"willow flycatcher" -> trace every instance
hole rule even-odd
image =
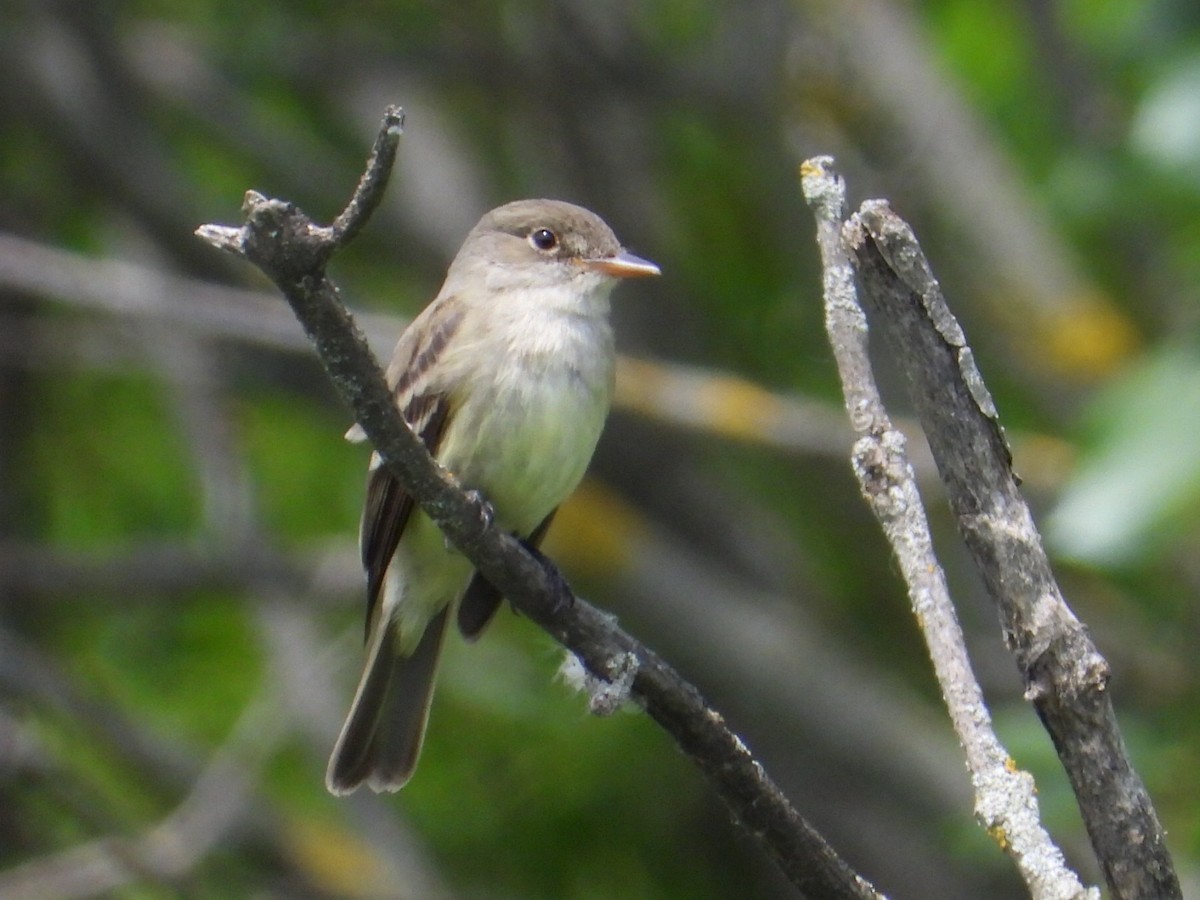
[[[467,489],[478,491],[490,505],[497,525],[538,546],[559,504],[575,489],[588,465],[608,413],[613,389],[615,352],[609,317],[609,295],[618,279],[660,274],[657,266],[624,250],[610,228],[593,212],[561,201],[527,200],[504,205],[486,214],[465,239],[436,298],[402,334],[387,372],[401,414],[437,459]],[[411,778],[424,738],[437,662],[451,611],[467,640],[479,636],[503,598],[441,534],[374,454],[371,461],[359,541],[367,580],[366,663],[346,721],[330,759],[326,780],[330,792],[346,795],[364,782],[377,791],[396,791]],[[365,436],[357,425],[346,436],[361,441]]]

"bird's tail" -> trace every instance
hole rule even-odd
[[[437,662],[441,651],[449,607],[444,607],[429,623],[411,655],[401,656],[394,621],[383,622],[369,648],[367,662],[345,723],[332,753],[326,775],[326,786],[335,795],[349,794],[365,781],[374,791],[397,791],[410,779],[419,755],[427,723]]]

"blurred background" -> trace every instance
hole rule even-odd
[[[363,596],[355,543],[367,452],[341,440],[349,423],[285,306],[250,266],[218,254],[192,236],[201,222],[236,223],[246,188],[290,199],[328,221],[350,194],[386,104],[403,105],[408,123],[387,204],[331,270],[381,354],[431,296],[466,231],[488,207],[524,196],[560,197],[596,209],[629,247],[661,264],[665,277],[617,292],[620,395],[587,483],[559,516],[547,547],[577,588],[676,664],[723,712],[797,804],[856,868],[894,898],[1008,898],[1025,895],[1008,861],[974,823],[965,771],[894,565],[848,469],[850,435],[825,339],[813,226],[797,187],[800,160],[830,152],[848,178],[852,202],[883,195],[913,224],[988,378],[1068,598],[1114,667],[1113,698],[1135,762],[1155,798],[1185,884],[1198,891],[1200,768],[1197,591],[1200,585],[1200,8],[1186,0],[1033,0],[984,6],[967,0],[747,0],[737,3],[496,0],[329,2],[3,0],[0,4],[0,897],[39,897],[774,898],[794,895],[665,735],[635,712],[597,720],[555,675],[562,653],[530,624],[506,612],[475,646],[451,638],[420,771],[401,795],[334,800],[322,785],[325,761],[360,669]],[[963,553],[917,430],[910,444],[975,663],[1009,752],[1038,779],[1044,821],[1087,880],[1100,881],[1072,796],[1001,640],[995,614]],[[908,410],[892,364],[878,352],[879,377],[898,417]]]

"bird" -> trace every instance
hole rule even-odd
[[[467,235],[434,299],[401,334],[386,374],[400,412],[437,461],[467,490],[479,493],[493,522],[537,550],[558,508],[583,478],[606,420],[614,390],[615,352],[609,296],[619,280],[660,275],[659,266],[626,250],[600,216],[580,206],[558,200],[534,199],[511,202],[489,211]],[[360,529],[360,545],[367,597],[364,669],[326,771],[326,787],[335,795],[349,794],[364,784],[377,792],[397,791],[412,778],[425,735],[439,656],[451,616],[466,640],[477,639],[502,603],[502,597],[444,537],[374,452],[371,457]],[[353,442],[367,439],[357,424],[345,436]]]

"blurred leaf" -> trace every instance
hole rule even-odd
[[[1116,381],[1093,402],[1089,417],[1093,439],[1048,521],[1047,533],[1060,554],[1099,565],[1127,565],[1138,561],[1159,540],[1170,541],[1165,528],[1200,498],[1200,454],[1195,450],[1200,418],[1200,357],[1190,350],[1170,348],[1150,353],[1140,365]]]
[[[350,415],[340,415],[337,408],[303,401],[294,394],[258,393],[239,408],[242,435],[253,470],[263,515],[270,527],[287,540],[331,533],[353,534],[357,525],[369,452],[344,440],[343,435],[352,422]]]
[[[1130,140],[1134,150],[1178,177],[1186,179],[1194,187],[1200,187],[1200,56],[1195,56],[1172,69],[1151,88],[1141,103],[1132,122]]]
[[[46,500],[46,534],[54,540],[77,544],[140,536],[181,533],[194,523],[199,506],[182,436],[166,412],[165,388],[149,376],[127,375],[119,376],[67,375],[43,394],[34,433],[30,436],[28,469]]]

